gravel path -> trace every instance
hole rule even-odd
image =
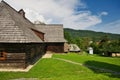
[[[52,58],[53,53],[48,51],[49,52],[46,52],[45,56],[44,54],[42,58]]]
[[[8,69],[10,68],[6,69],[0,69],[0,72],[28,72],[33,66],[34,65],[30,65],[25,69]]]

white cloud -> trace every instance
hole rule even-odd
[[[99,29],[101,31],[112,33],[120,34],[120,20],[116,20],[116,21],[108,23],[109,24],[102,25],[104,26]]]
[[[93,26],[102,22],[101,17],[98,15],[94,15],[89,11],[84,11],[76,12],[74,9],[77,7],[75,6],[79,6],[79,8],[85,8],[86,6],[86,4],[82,3],[81,0],[4,0],[6,1],[10,4],[16,9],[18,10],[22,8],[25,9],[27,18],[29,18],[33,23],[36,20],[41,20],[42,22],[51,23],[63,23],[64,25],[64,27],[78,29],[84,29],[88,27]],[[102,12],[101,15],[107,15],[107,12]],[[77,12],[77,16],[76,14]]]
[[[101,32],[105,32],[112,33],[120,34],[120,20],[115,20],[117,21],[110,22],[103,25],[93,26],[95,27],[90,27],[87,29],[99,31]]]
[[[106,11],[102,12],[101,12],[99,16],[102,17],[100,16],[104,16],[108,15],[108,12],[104,12]]]
[[[102,22],[100,18],[98,16],[92,15],[91,16],[91,12],[87,11],[83,12],[77,15],[73,15],[65,18],[63,21],[64,25],[67,27],[77,29],[84,29],[90,26],[92,26],[98,24]]]
[[[26,17],[33,22],[36,21],[46,22],[43,15],[41,15],[37,12],[29,9],[24,9],[24,10],[26,13]]]

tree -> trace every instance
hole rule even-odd
[[[109,41],[109,39],[107,35],[106,35],[104,36],[103,36],[99,43],[98,47],[100,52],[108,53],[107,52],[107,48]]]
[[[94,50],[93,49],[94,53],[95,54],[100,54],[101,52],[99,48],[99,45],[95,42],[94,42],[91,44],[90,45]]]
[[[89,47],[91,39],[87,37],[83,38],[77,37],[76,39],[75,37],[74,43],[78,45],[80,49],[84,50],[82,51],[87,51],[88,46]]]
[[[120,50],[120,41],[118,40],[114,41],[113,41],[108,44],[106,49],[108,50],[106,51],[113,53],[111,52],[116,52],[114,53],[118,52],[119,54]]]
[[[64,35],[65,39],[69,42],[67,43],[72,43],[73,41],[71,36],[70,33],[66,32],[64,32]]]
[[[103,51],[106,55],[110,55],[112,53],[119,53],[120,51],[120,40],[118,40],[110,41],[108,37],[104,37],[100,42],[98,48],[100,49],[98,51],[102,52],[103,54]]]

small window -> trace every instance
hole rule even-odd
[[[0,54],[0,58],[4,57],[4,55],[1,51]]]
[[[6,53],[4,52],[0,52],[0,60],[5,60],[6,58]]]

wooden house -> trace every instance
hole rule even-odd
[[[6,2],[2,1],[1,0],[0,7],[0,68],[26,68],[28,65],[33,63],[43,55],[46,51],[50,51],[58,53],[63,53],[64,51],[64,43],[67,41],[64,39],[63,26],[64,25],[54,24],[34,24],[29,21],[25,16],[25,13],[23,9],[17,11],[14,9],[9,5]]]
[[[64,36],[63,25],[61,24],[41,24],[37,23],[36,25],[35,23],[35,27],[40,31],[44,32],[45,33],[44,37],[44,41],[47,45],[47,51],[49,51],[57,53],[64,53],[65,52],[64,45],[66,41],[64,38]]]
[[[0,7],[0,68],[25,68],[30,64],[34,62],[37,58],[38,57],[45,53],[46,49],[46,44],[44,42],[44,33],[39,31],[35,28],[33,23],[32,23],[27,19],[25,17],[25,13],[22,9],[19,11],[17,11],[14,9],[9,5],[6,2],[2,1],[1,0]]]

